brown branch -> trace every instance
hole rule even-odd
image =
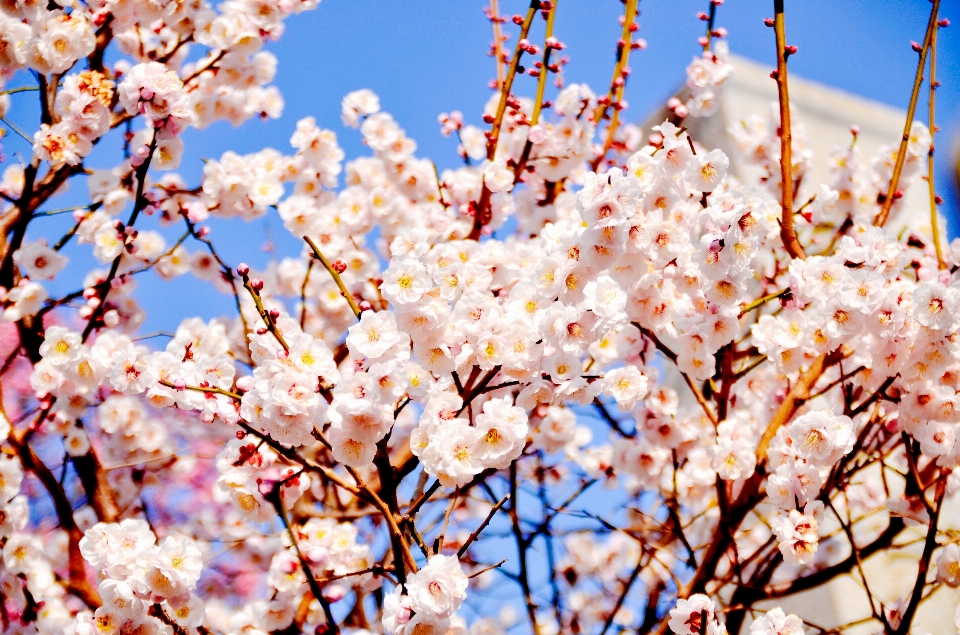
[[[502,506],[511,498],[508,493],[494,505],[488,514],[474,532],[468,538],[457,552],[457,557],[460,558],[466,553],[470,546],[479,536]]]
[[[926,576],[929,570],[930,562],[933,552],[938,546],[936,539],[938,522],[946,489],[946,478],[938,480],[935,497],[936,497],[935,509],[931,514],[922,554],[918,564],[918,572],[907,608],[904,612],[900,623],[894,635],[905,635],[909,632],[912,622],[923,596],[923,591],[926,584]]]
[[[44,486],[51,497],[60,526],[68,536],[69,586],[71,591],[92,608],[100,607],[101,601],[96,590],[88,584],[85,563],[80,551],[79,542],[83,537],[83,533],[74,519],[72,505],[58,480],[55,476],[30,447],[22,435],[14,433],[8,437],[8,441],[17,453],[24,468],[34,473]]]
[[[776,77],[779,99],[781,154],[780,162],[781,168],[781,239],[788,254],[794,258],[806,258],[805,253],[797,237],[794,225],[793,198],[792,140],[787,71],[787,57],[783,0],[774,0],[775,19],[774,24],[776,39],[777,68]]]

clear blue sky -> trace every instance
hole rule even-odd
[[[280,58],[276,82],[287,100],[283,117],[275,121],[251,121],[237,130],[224,123],[185,134],[188,149],[180,172],[192,183],[200,177],[202,157],[217,158],[227,149],[246,154],[270,145],[289,153],[288,140],[298,119],[312,114],[321,126],[335,130],[348,159],[368,153],[357,132],[341,126],[339,114],[341,96],[352,90],[369,87],[380,95],[382,105],[418,143],[418,155],[433,159],[441,169],[458,163],[453,139],[440,136],[436,117],[441,111],[462,110],[468,122],[480,125],[479,112],[490,93],[487,83],[494,75],[493,59],[486,55],[493,36],[483,13],[484,0],[323,0],[317,9],[288,19],[285,37],[269,47]],[[927,0],[787,0],[787,40],[800,48],[792,59],[790,72],[901,108],[907,105],[917,59],[909,41],[922,39],[930,4]],[[640,0],[639,35],[647,40],[649,48],[630,57],[633,71],[627,90],[628,116],[637,122],[671,95],[684,79],[684,68],[699,51],[696,41],[704,27],[695,14],[708,8],[707,0]],[[599,93],[609,83],[622,6],[618,0],[559,0],[554,33],[567,44],[566,82],[587,82]],[[960,3],[944,1],[940,12],[955,24],[939,33],[938,74],[943,84],[938,94],[939,191],[947,197],[947,216],[957,218],[957,206],[949,166],[960,128],[960,35]],[[184,277],[167,284],[150,275],[141,279],[140,300],[150,315],[145,331],[169,329],[188,314],[212,317],[231,310],[232,304],[203,283]],[[731,51],[774,66],[774,35],[761,21],[772,14],[772,0],[728,0],[718,10],[717,25],[727,27]],[[263,266],[269,257],[260,248],[267,237],[274,238],[278,255],[296,255],[300,245],[289,236],[276,216],[248,223],[213,223],[213,237],[231,263],[243,260]],[[503,15],[525,12],[527,3],[521,0],[500,0]],[[519,94],[533,95],[536,80],[524,76],[514,87]],[[70,251],[79,269],[90,263],[88,246]],[[26,126],[28,110],[14,106],[13,118]],[[69,220],[45,219],[51,235]],[[77,276],[50,289],[68,291],[76,285]],[[542,21],[537,20],[531,41],[542,41]],[[19,148],[10,136],[5,142],[7,153]],[[926,121],[925,92],[917,112]],[[185,293],[197,300],[187,305],[182,301]],[[85,190],[80,186],[72,188],[74,198]],[[517,27],[505,25],[515,38]]]

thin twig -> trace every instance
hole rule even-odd
[[[874,221],[874,225],[883,226],[887,220],[896,194],[905,160],[917,103],[926,63],[926,57],[930,48],[937,26],[937,22],[940,0],[933,0],[931,11],[923,43],[920,51],[918,63],[906,117],[904,129],[896,159],[892,176],[885,196],[880,211]]]
[[[357,319],[359,319],[361,311],[350,293],[343,282],[339,273],[334,269],[332,265],[321,252],[314,242],[307,236],[303,236],[304,239],[312,249],[315,258],[321,262],[321,263],[331,276],[340,290],[341,294],[346,300]]]

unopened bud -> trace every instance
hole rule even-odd
[[[347,267],[346,263],[342,259],[338,259],[332,263],[332,267],[338,274],[342,274],[346,271]]]
[[[918,43],[914,41],[911,41],[911,47],[915,52],[920,53],[922,49],[922,46]]]
[[[242,278],[246,278],[249,274],[250,268],[246,263],[240,263],[237,267],[237,272]]]
[[[775,26],[775,23],[773,18],[765,18],[763,21],[765,25],[766,26],[771,28]]]
[[[271,309],[270,308],[269,314],[270,318],[275,321],[279,318],[280,314],[279,310],[275,308]]]
[[[250,279],[250,285],[253,290],[258,292],[262,290],[264,286],[263,280],[258,278]]]
[[[104,313],[103,318],[103,322],[106,327],[110,328],[114,328],[119,325],[120,321],[120,317],[119,313],[115,310],[111,310]]]
[[[523,17],[519,14],[515,14],[512,18],[512,22],[517,25],[522,25],[524,21]]]

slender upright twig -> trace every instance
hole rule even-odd
[[[502,50],[502,46],[503,40],[500,25],[500,19],[498,7],[498,0],[490,0],[490,12],[489,17],[492,24],[494,40],[493,49],[495,60],[497,79],[497,87],[498,91],[503,85],[505,72]]]
[[[937,27],[937,19],[940,0],[934,0],[930,15],[924,40],[919,53],[919,58],[905,123],[904,129],[893,172],[881,209],[874,221],[874,225],[883,226],[888,218],[897,189],[904,164],[919,93],[923,80],[923,74],[926,63],[926,58],[933,38],[933,34]]]
[[[495,157],[502,125],[513,83],[516,76],[523,51],[521,44],[526,40],[536,12],[540,7],[540,0],[531,0],[527,14],[521,26],[521,30],[506,78],[500,88],[500,99],[486,147],[487,153],[487,159],[492,161]],[[476,205],[473,227],[468,237],[472,240],[479,240],[483,228],[490,220],[490,197],[492,193],[484,182],[479,200]]]
[[[613,106],[614,110],[610,123],[607,128],[605,141],[602,151],[591,163],[591,167],[595,172],[603,161],[612,146],[615,133],[619,125],[620,106],[625,88],[627,78],[624,72],[627,66],[632,45],[632,26],[636,17],[638,0],[626,0],[623,30],[618,46],[618,54],[609,90],[604,103],[598,104],[593,117],[595,125],[599,125],[605,116],[609,107]]]
[[[781,238],[788,254],[794,258],[805,258],[805,253],[797,238],[793,216],[793,197],[792,138],[787,70],[787,60],[788,54],[786,42],[783,0],[774,0],[775,15],[774,22],[776,40],[777,68],[775,76],[778,87],[780,123],[781,155],[780,161],[781,169]]]
[[[339,273],[327,259],[312,240],[307,236],[303,236],[304,239],[312,249],[314,257],[321,262],[321,263],[331,276],[338,287],[342,295],[346,300],[355,316],[359,319],[361,312],[356,302],[342,280]]]
[[[935,99],[936,89],[938,85],[936,77],[936,52],[938,28],[934,28],[931,35],[930,50],[929,104],[929,118],[928,125],[931,137],[927,160],[927,175],[930,211],[931,230],[939,269],[947,269],[943,256],[938,223],[937,200],[935,189],[935,181],[934,160],[936,127],[935,122]]]

